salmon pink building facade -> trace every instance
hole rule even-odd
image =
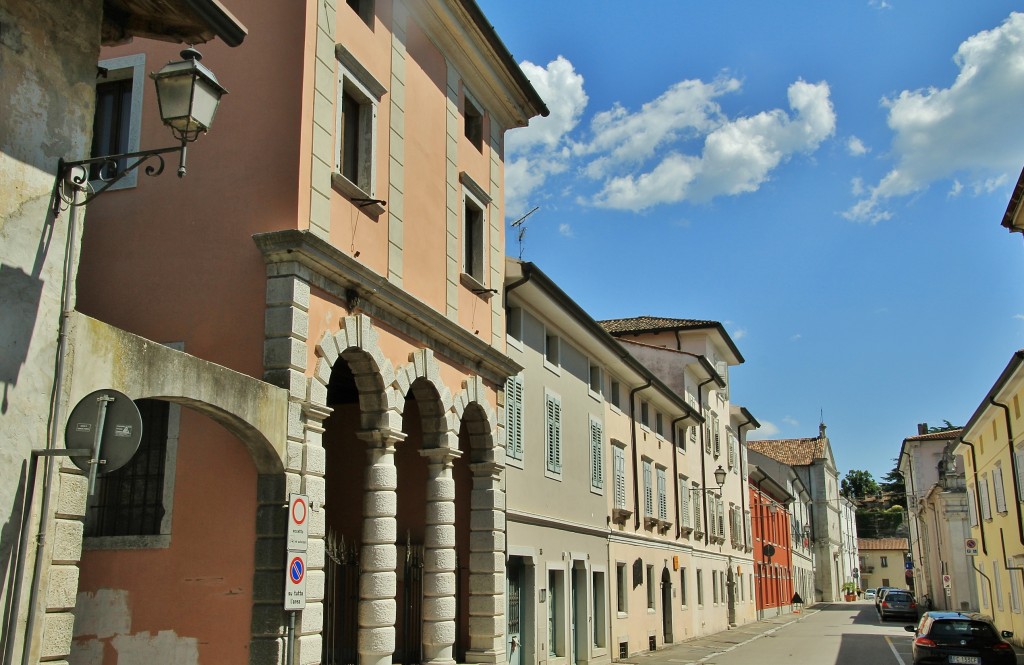
[[[285,396],[283,427],[269,455],[250,446],[189,399],[170,405],[156,392],[149,403],[151,465],[105,481],[86,516],[72,662],[113,663],[130,654],[175,653],[175,663],[284,663],[291,649],[297,663],[496,662],[505,661],[504,435],[499,423],[499,393],[518,366],[504,352],[503,144],[505,131],[548,112],[473,0],[308,2],[236,1],[231,8],[250,28],[243,58],[214,45],[202,50],[228,93],[214,130],[190,153],[186,180],[139,178],[91,205],[83,242],[78,309],[127,332],[279,391]],[[289,641],[289,617],[284,608],[286,503],[291,492],[309,496],[305,604]],[[157,102],[147,89],[127,84],[110,92],[120,104],[127,140],[147,145],[166,140],[154,119]],[[102,51],[100,63],[115,81],[132,81],[174,57],[174,49],[135,42]],[[144,488],[147,508],[137,515],[128,511],[125,487]],[[206,371],[167,366],[187,384]]]
[[[792,612],[794,590],[793,531],[788,504],[793,500],[789,493],[758,468],[754,467],[749,475],[750,489],[750,504],[752,508],[752,526],[754,545],[755,591],[758,619]]]

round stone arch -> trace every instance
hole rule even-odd
[[[325,332],[317,343],[315,349],[318,359],[310,387],[310,401],[321,407],[327,407],[327,389],[333,369],[339,358],[346,362],[354,377],[359,394],[360,422],[362,428],[369,431],[381,429],[399,431],[401,426],[401,410],[404,403],[404,395],[400,397],[395,388],[396,374],[393,365],[380,348],[378,334],[371,319],[363,314],[343,317],[339,331],[333,334]]]
[[[483,380],[478,376],[474,376],[463,382],[461,390],[453,401],[453,416],[456,423],[465,424],[470,439],[470,462],[474,463],[499,461],[496,443],[496,429],[497,417],[494,409],[485,398],[486,390]]]
[[[445,386],[440,377],[440,366],[430,349],[420,349],[409,354],[409,362],[397,370],[392,392],[396,399],[395,408],[400,415],[404,410],[407,396],[410,392],[416,397],[422,418],[423,432],[423,449],[437,448],[458,449],[457,431],[457,421],[452,410],[453,402],[451,391]]]

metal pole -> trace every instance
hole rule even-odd
[[[293,665],[294,661],[294,652],[295,646],[294,641],[295,637],[296,615],[296,611],[290,611],[289,615],[288,642],[286,660],[287,665]]]
[[[95,495],[95,486],[98,473],[98,466],[102,463],[100,459],[103,432],[108,404],[115,401],[115,398],[107,395],[102,395],[97,398],[98,406],[97,423],[95,432],[90,465],[88,491],[90,496]]]
[[[23,503],[22,522],[19,534],[19,541],[17,557],[13,564],[21,570],[21,564],[26,558],[29,539],[27,534],[30,524],[37,469],[37,462],[40,457],[75,456],[86,456],[92,452],[88,449],[46,449],[31,451],[25,490],[25,499]],[[15,629],[20,609],[20,598],[25,575],[20,574],[15,576],[11,597],[11,610],[7,623],[4,663],[12,663],[15,640]],[[23,653],[27,656],[31,645],[26,642],[23,646]],[[31,632],[26,630],[26,638],[31,637]],[[30,611],[30,618],[34,614]]]

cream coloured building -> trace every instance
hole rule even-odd
[[[969,509],[963,458],[953,452],[960,440],[962,429],[928,433],[926,423],[918,427],[918,434],[903,440],[898,465],[905,478],[915,593],[920,597],[927,593],[936,609],[975,611],[979,609],[977,578],[972,566],[973,558],[967,556],[965,543],[970,538]]]
[[[963,458],[969,506],[968,515],[971,536],[978,546],[972,562],[980,598],[980,610],[993,617],[999,630],[1011,630],[1018,636],[1024,631],[1021,590],[1024,583],[1024,518],[1021,507],[1024,496],[1024,425],[1020,410],[1024,401],[1024,351],[1018,350],[1012,354],[1008,363],[963,428],[960,439],[953,452]],[[1016,636],[1011,640],[1020,645],[1022,639]]]
[[[658,393],[645,384],[627,384],[623,378],[612,376],[614,399],[609,400],[610,419],[621,421],[620,438],[612,453],[622,461],[616,480],[624,489],[611,497],[612,530],[608,556],[615,569],[616,603],[612,630],[622,658],[696,636],[725,630],[755,620],[754,583],[749,498],[747,488],[746,433],[759,425],[746,409],[732,409],[728,368],[744,361],[739,351],[718,322],[649,317],[601,321],[602,327],[616,337],[625,350],[644,364],[703,418],[703,426],[689,426],[670,412]]]

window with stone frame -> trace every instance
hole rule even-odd
[[[99,61],[99,76],[97,80],[91,156],[95,157],[115,155],[139,151],[143,95],[145,87],[145,54],[137,54]],[[112,179],[129,166],[129,158],[122,158],[113,162],[94,165],[90,170],[89,177],[92,181]],[[133,171],[111,186],[112,190],[133,187],[137,184],[137,171]]]
[[[173,497],[174,464],[177,448],[180,411],[180,406],[162,400],[141,399],[136,401],[142,418],[142,438],[138,449],[130,461],[118,470],[97,477],[96,492],[88,498],[84,535],[88,538],[159,536],[169,535],[171,526],[171,506]],[[150,545],[145,541],[133,541],[129,546]]]
[[[337,45],[335,50],[338,63],[338,92],[336,122],[336,152],[335,171],[331,181],[337,190],[361,207],[376,205],[371,201],[377,198],[376,185],[377,127],[378,107],[386,90],[343,45]]]

